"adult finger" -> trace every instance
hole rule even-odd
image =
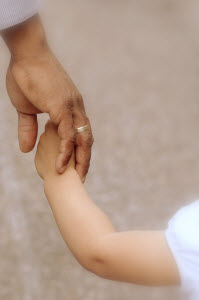
[[[25,153],[31,151],[34,147],[36,142],[38,131],[37,115],[26,114],[19,112],[18,113],[18,134],[20,150]]]
[[[57,171],[61,174],[65,171],[67,165],[71,157],[74,150],[75,137],[75,133],[73,125],[72,113],[68,110],[66,110],[62,113],[60,122],[58,125],[58,134],[61,140],[60,141],[60,145],[59,154],[56,161],[56,167]]]
[[[90,165],[91,154],[91,150],[93,142],[93,138],[90,123],[88,119],[88,118],[79,117],[74,119],[74,123],[76,128],[86,125],[88,125],[89,129],[83,132],[77,134],[76,139],[75,148],[76,166],[76,170],[78,173],[83,182],[84,182]]]

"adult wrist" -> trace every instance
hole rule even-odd
[[[20,24],[6,30],[2,31],[2,36],[10,51],[11,55],[14,60],[22,60],[28,58],[37,56],[47,51],[48,50],[48,46],[43,26],[38,15],[36,15],[28,20]]]

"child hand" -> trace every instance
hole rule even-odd
[[[60,139],[57,132],[57,127],[50,121],[48,121],[45,127],[45,131],[41,136],[37,147],[37,151],[35,157],[35,163],[36,169],[40,177],[45,180],[48,176],[59,176],[56,170],[55,165],[56,159],[59,152],[60,143]],[[67,169],[72,168],[73,170],[75,165],[74,158],[74,153],[72,157],[68,164]]]

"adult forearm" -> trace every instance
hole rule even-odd
[[[5,30],[1,32],[1,34],[10,51],[12,58],[16,60],[24,59],[32,57],[39,55],[48,49],[45,33],[40,19],[37,14],[28,20],[20,24]]]

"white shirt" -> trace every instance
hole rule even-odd
[[[181,278],[181,285],[184,291],[188,292],[190,299],[195,300],[199,300],[199,200],[191,204],[180,209],[170,221],[168,228],[166,232],[166,236],[168,244],[172,252],[179,270]]]
[[[0,0],[0,30],[2,30],[11,27],[20,23],[28,19],[38,12],[39,6],[39,0]]]

